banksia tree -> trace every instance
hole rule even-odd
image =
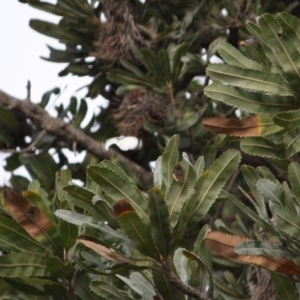
[[[126,0],[118,1],[58,0],[55,4],[34,0],[21,0],[27,5],[60,16],[60,22],[54,24],[41,20],[30,20],[30,28],[60,41],[66,47],[62,51],[49,46],[50,55],[42,58],[51,62],[68,64],[59,76],[70,74],[92,77],[85,99],[72,98],[56,106],[56,116],[47,114],[49,98],[60,93],[59,87],[46,92],[38,105],[30,101],[30,83],[27,88],[27,99],[22,101],[0,91],[0,107],[1,149],[11,154],[6,159],[6,171],[13,171],[23,164],[29,172],[31,179],[11,175],[11,187],[1,190],[0,245],[3,254],[0,258],[0,292],[8,299],[178,299],[299,299],[299,186],[300,170],[298,162],[299,142],[299,81],[300,77],[299,46],[300,27],[298,2],[270,1],[142,1]],[[104,144],[107,139],[122,135],[135,137],[140,141],[137,149],[124,151],[115,146],[105,149]],[[98,101],[100,95],[109,101],[108,107],[94,114],[86,127],[82,126],[90,101]],[[63,149],[87,152],[84,161],[76,165],[70,163]],[[83,185],[76,185],[74,179],[80,179]],[[216,59],[222,59],[222,63],[214,64]]]

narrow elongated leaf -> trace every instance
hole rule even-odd
[[[295,239],[300,240],[299,236],[300,224],[300,217],[287,209],[280,206],[275,205],[274,208],[274,219],[278,229],[282,230],[290,235]]]
[[[266,229],[266,230],[271,232],[274,230],[271,224],[267,223],[268,218],[263,218],[258,215],[240,201],[235,197],[224,190],[222,190],[220,195],[219,198],[227,198],[231,201],[237,206],[245,213],[246,213],[248,217],[252,219],[254,222],[258,223],[261,227]]]
[[[300,126],[300,110],[296,110],[298,111],[284,112],[276,114],[274,118],[273,119],[274,123],[285,128],[290,129],[299,128]]]
[[[255,169],[249,166],[243,165],[245,166],[241,166],[241,170],[245,178],[250,189],[253,194],[257,204],[259,208],[257,212],[261,218],[267,218],[268,216],[267,214],[265,202],[262,196],[259,192],[257,188],[257,183],[260,178],[261,178],[258,173]]]
[[[291,96],[295,95],[299,97],[290,85],[284,81],[282,79],[279,75],[268,73],[263,73],[258,71],[239,68],[238,67],[220,64],[215,65],[209,65],[206,71],[207,73],[212,79],[220,81],[223,83],[243,88],[250,90],[261,92],[270,93],[282,96]]]
[[[292,187],[294,194],[297,200],[298,204],[300,204],[300,166],[298,163],[294,162],[293,162],[289,165],[288,170],[288,172],[290,183]]]
[[[206,214],[213,203],[219,194],[222,188],[227,181],[230,177],[232,173],[237,167],[240,161],[241,157],[239,152],[234,150],[229,150],[221,155],[211,166],[208,171],[208,175],[205,179],[203,185],[200,190],[193,194],[193,195],[188,201],[183,209],[181,216],[179,227],[181,231],[182,230],[194,225]]]
[[[161,189],[163,180],[162,173],[162,156],[159,156],[157,160],[156,160],[154,173],[153,178],[154,176],[154,187]]]
[[[147,202],[145,198],[139,190],[131,185],[128,181],[118,175],[110,170],[106,168],[97,166],[89,166],[87,170],[88,175],[112,198],[116,201],[123,199],[127,199],[134,208],[144,223],[148,224],[150,220],[146,213],[147,209]]]
[[[300,142],[299,135],[298,131],[294,129],[289,131],[285,133],[281,142],[277,143],[270,140],[266,138],[260,137],[249,137],[242,140],[240,144],[243,151],[252,155],[266,157],[280,160],[284,159],[288,159],[296,153],[300,151]]]
[[[292,15],[285,12],[283,12],[276,15],[276,20],[280,22],[281,26],[282,26],[284,31],[291,39],[297,49],[300,49],[300,24],[299,19]]]
[[[14,253],[4,256],[0,256],[0,277],[19,277],[42,276],[52,276],[48,269],[45,263],[45,258],[38,255],[31,254],[25,253]]]
[[[30,157],[30,158],[23,155],[19,156],[20,161],[26,168],[33,179],[37,179],[46,190],[50,190],[54,187],[55,183],[55,179],[54,175],[57,170],[58,170],[58,166],[54,159],[52,155],[51,155],[47,151],[37,156]]]
[[[211,117],[203,120],[202,123],[203,127],[207,129],[216,133],[220,133],[232,136],[244,137],[257,136],[262,136],[277,132],[282,130],[283,128],[273,123],[273,116],[270,114],[265,114],[261,115],[253,115],[242,119],[238,119],[217,117]]]
[[[89,287],[89,286],[91,282],[91,278],[87,275],[89,274],[83,274],[77,278],[75,286],[76,295],[80,296],[82,298],[80,299],[91,300],[103,300],[103,297],[100,296],[94,293]]]
[[[228,258],[241,261],[247,263],[252,263],[263,267],[269,270],[283,273],[292,275],[300,275],[300,268],[296,264],[291,261],[287,260],[283,258],[272,258],[264,256],[258,255],[241,255],[237,254],[234,250],[235,246],[241,243],[249,240],[249,239],[237,236],[230,235],[219,232],[211,232],[207,234],[206,241],[207,245],[215,252],[219,254]]]
[[[127,258],[124,256],[102,245],[89,240],[84,237],[82,237],[78,239],[78,241],[87,247],[91,249],[97,253],[98,254],[106,258],[107,259],[116,263],[129,263],[133,262],[131,259]]]
[[[218,51],[219,53],[222,57],[225,62],[230,65],[235,66],[242,68],[255,70],[259,71],[263,71],[264,70],[264,66],[256,61],[250,59],[244,56],[239,50],[228,43],[223,43],[219,46]]]
[[[168,256],[170,247],[171,237],[169,218],[169,212],[166,203],[164,199],[161,195],[159,189],[151,189],[148,193],[149,197],[148,204],[150,215],[150,222],[152,237],[155,244],[161,255],[162,255],[166,258]]]
[[[267,58],[266,60],[269,60],[272,64],[282,76],[284,79],[285,75],[284,72],[283,72],[279,63],[277,60],[276,56],[274,56],[273,52],[267,41],[266,41],[264,37],[261,29],[258,25],[248,21],[247,23],[246,21],[246,27],[249,32],[255,37],[256,37],[262,47],[263,51]]]
[[[29,252],[33,253],[35,252],[40,253],[44,253],[47,248],[41,244],[36,241],[21,225],[14,220],[7,218],[3,216],[0,216],[0,233],[1,247],[3,247],[3,250],[10,250],[16,252]]]
[[[123,291],[119,290],[113,286],[106,282],[98,280],[93,280],[95,281],[92,281],[89,287],[95,293],[105,299],[125,300],[134,300],[128,294]]]
[[[86,226],[97,229],[97,232],[100,238],[104,240],[110,241],[112,243],[116,243],[122,245],[127,245],[131,246],[132,244],[130,240],[123,234],[116,230],[111,229],[110,227],[103,222],[101,222],[94,218],[69,211],[65,210],[57,210],[55,213],[56,216],[66,221],[79,226]]]
[[[174,135],[169,141],[163,153],[162,158],[162,171],[163,179],[165,186],[166,187],[162,188],[162,193],[167,193],[171,185],[173,178],[173,173],[174,167],[178,160],[178,155],[179,137],[178,135]]]
[[[92,200],[95,195],[94,193],[82,187],[81,187],[74,185],[69,185],[63,188],[66,193],[65,197],[68,201],[76,206],[81,208],[89,212],[93,213],[97,213],[97,211],[92,202]]]
[[[208,225],[204,225],[199,234],[195,243],[195,244],[193,252],[199,257],[211,274],[212,274],[212,254],[205,244],[205,239],[207,235],[210,231],[210,227]]]
[[[298,298],[299,297],[296,292],[295,289],[294,284],[288,279],[271,272],[270,275],[271,275],[271,279],[275,288],[276,292],[280,299],[289,300],[293,300]]]
[[[286,249],[281,245],[278,243],[269,242],[263,241],[247,241],[239,244],[235,247],[235,251],[237,254],[244,255],[260,255],[271,256],[275,258],[278,258],[283,257],[290,260],[294,259],[299,258],[299,253],[293,253],[290,251]]]
[[[263,179],[259,179],[257,183],[257,189],[266,200],[269,200],[276,204],[280,205],[284,205],[284,192],[281,185],[275,183],[265,178],[261,178]]]
[[[52,275],[53,276],[57,278],[64,277],[68,278],[72,277],[75,271],[75,269],[73,265],[68,261],[64,263],[64,262],[57,257],[55,256],[46,255],[46,265],[48,270]]]
[[[163,77],[166,82],[172,82],[171,72],[170,61],[168,53],[166,49],[162,49],[159,54],[158,61],[160,65],[160,69],[162,73]]]
[[[207,96],[215,100],[221,101],[227,104],[241,109],[249,112],[256,113],[272,113],[281,112],[285,110],[289,110],[296,109],[300,106],[290,97],[283,97],[275,95],[251,92],[240,88],[229,85],[224,85],[215,81],[214,83],[205,87],[204,91]],[[281,126],[281,124],[275,123]]]
[[[154,289],[152,285],[142,274],[143,273],[133,272],[130,274],[130,278],[133,283],[133,285],[137,287],[143,292],[142,297],[143,295],[143,300],[150,300],[155,299],[152,297],[156,295],[156,294]]]
[[[260,17],[258,22],[261,29],[262,33],[270,48],[277,60],[281,68],[282,68],[292,84],[298,84],[300,77],[300,60],[299,53],[297,49],[290,38],[286,35],[282,34],[282,30],[280,24],[276,21],[274,17],[269,14],[265,14]]]
[[[170,226],[172,230],[178,221],[183,207],[186,201],[187,201],[194,191],[194,187],[197,177],[195,169],[185,160],[175,166],[174,171],[174,177],[178,176],[177,181],[175,180],[173,181],[169,190],[166,197],[166,203],[169,211],[170,217]],[[180,176],[175,172],[176,166],[180,168]]]
[[[76,33],[72,32],[67,28],[64,28],[58,25],[44,21],[35,19],[31,19],[29,23],[29,26],[33,29],[42,34],[59,40],[66,43],[79,44],[84,44],[88,49],[88,45],[85,45],[84,39],[83,39],[78,35]]]
[[[64,248],[66,248],[66,250],[69,250],[76,242],[76,240],[78,237],[79,230],[77,225],[73,224],[70,223],[63,220],[60,220],[58,228],[60,238],[61,238]]]
[[[128,201],[124,200],[120,200],[114,204],[114,212],[117,220],[122,228],[126,234],[132,241],[140,252],[147,256],[149,256],[155,259],[159,259],[159,255],[155,245],[152,239],[151,235],[146,226],[141,220]]]
[[[197,173],[197,176],[200,176],[202,173],[204,169],[205,164],[204,159],[203,155],[202,157],[201,155],[197,160],[195,164],[195,169]]]

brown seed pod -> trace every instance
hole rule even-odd
[[[119,133],[128,136],[132,136],[141,137],[144,131],[143,127],[145,123],[150,123],[155,124],[159,126],[163,126],[166,120],[167,114],[167,108],[169,101],[167,97],[155,93],[144,89],[137,89],[129,93],[124,96],[123,100],[118,99],[114,98],[115,102],[119,102],[119,106],[112,111],[112,116],[118,129]]]
[[[249,292],[251,296],[251,300],[279,300],[279,297],[278,297],[275,289],[271,280],[270,273],[266,270],[262,268],[254,267],[253,267],[251,271],[251,274],[248,283]]]
[[[134,19],[132,6],[128,0],[114,1],[107,0],[103,2],[104,8],[109,12],[107,21],[101,24],[99,31],[94,43],[95,51],[90,54],[95,57],[113,64],[117,62],[121,59],[125,59],[136,63],[137,61],[131,49],[130,42],[138,49],[145,48],[151,48],[154,42],[155,36],[153,32],[142,25],[136,23]]]

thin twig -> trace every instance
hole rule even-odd
[[[17,153],[26,153],[31,151],[37,144],[47,132],[45,131],[47,130],[42,130],[38,136],[30,145],[25,148],[19,150],[13,149],[0,149],[1,152],[14,154]]]

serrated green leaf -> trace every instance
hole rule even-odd
[[[74,266],[69,262],[67,262],[63,263],[58,257],[54,256],[46,256],[46,262],[47,270],[56,278],[66,277],[67,278],[72,278],[73,273],[74,275],[75,270]]]
[[[299,128],[300,126],[300,110],[296,110],[298,111],[294,111],[284,112],[276,114],[274,118],[273,119],[274,123],[285,128],[290,129]]]
[[[299,19],[292,15],[285,12],[282,12],[277,15],[276,16],[276,20],[280,22],[281,26],[282,26],[284,31],[291,39],[297,49],[300,49],[300,24]]]
[[[244,88],[250,90],[260,92],[269,93],[281,96],[293,96],[300,97],[287,82],[283,81],[279,75],[257,71],[255,70],[243,69],[238,67],[221,64],[215,65],[209,65],[206,70],[208,76],[215,80],[221,81],[222,83],[232,85],[238,87]]]
[[[287,249],[278,243],[263,241],[246,241],[241,243],[236,246],[234,251],[238,254],[241,255],[257,255],[270,256],[276,258],[285,257],[283,258],[291,260],[294,259],[299,258],[299,254],[298,253],[294,253],[288,249]]]
[[[197,176],[200,176],[203,172],[205,164],[204,159],[203,155],[202,157],[201,155],[199,158],[198,156],[197,162],[196,160],[195,166],[194,166],[197,173]]]
[[[264,66],[259,63],[244,56],[239,50],[228,43],[223,43],[219,46],[218,51],[223,59],[227,64],[238,67],[248,69],[260,71],[264,71]]]
[[[293,300],[298,298],[298,296],[295,290],[295,288],[292,282],[288,279],[278,275],[275,273],[271,272],[270,275],[271,275],[271,279],[272,281],[277,294],[278,295],[280,299],[289,300]]]
[[[260,216],[262,218],[267,218],[268,216],[267,214],[265,202],[262,196],[257,189],[257,183],[260,178],[261,178],[258,173],[255,169],[249,166],[243,165],[242,167],[241,165],[241,170],[247,182],[247,183],[253,194],[258,206],[257,212]]]
[[[131,240],[139,251],[145,255],[153,258],[159,260],[159,254],[148,229],[142,221],[131,205],[125,200],[121,200],[116,202],[114,206],[114,210],[116,219],[125,233]]]
[[[292,41],[286,34],[282,34],[282,30],[280,26],[273,16],[269,14],[265,14],[259,18],[258,22],[261,29],[263,35],[275,57],[279,65],[283,70],[287,77],[293,85],[298,84],[300,77],[300,58],[299,53],[296,48]]]
[[[299,236],[300,224],[300,217],[289,210],[285,208],[275,205],[274,206],[274,220],[277,228],[287,233],[293,237],[295,239],[300,240]]]
[[[170,59],[168,53],[166,49],[162,49],[159,53],[158,58],[158,62],[160,66],[160,70],[162,74],[164,81],[169,83],[172,82],[171,71],[170,63]]]
[[[295,109],[299,107],[297,103],[290,97],[285,97],[279,96],[272,94],[267,94],[252,92],[236,87],[228,85],[224,85],[215,81],[214,83],[206,87],[205,87],[204,91],[207,96],[215,100],[221,101],[227,104],[241,109],[249,112],[256,113],[272,113],[281,112],[284,110],[288,110]],[[275,123],[281,126],[281,124]]]
[[[87,49],[88,47],[84,41],[84,39],[77,34],[71,31],[67,28],[64,28],[59,25],[44,21],[35,19],[31,19],[29,23],[29,26],[36,31],[40,33],[50,37],[55,38],[65,43],[69,43],[82,45],[84,45]]]
[[[45,258],[38,255],[31,254],[27,253],[15,253],[3,256],[0,256],[0,277],[19,277],[42,276],[52,276],[48,269],[45,263]]]
[[[273,232],[273,229],[271,225],[266,222],[267,219],[264,219],[259,216],[235,197],[227,192],[223,190],[222,190],[220,195],[219,198],[227,198],[231,201],[238,207],[251,219],[255,222],[259,224],[260,226],[268,231]]]
[[[105,240],[122,245],[127,245],[131,246],[132,244],[130,240],[123,234],[116,230],[111,229],[110,227],[103,222],[101,222],[94,218],[69,211],[65,210],[57,210],[55,213],[56,216],[66,221],[79,226],[86,226],[97,229],[98,234],[101,239]]]
[[[160,253],[166,258],[168,256],[170,247],[171,238],[169,218],[169,212],[165,200],[161,195],[159,189],[151,189],[148,193],[149,197],[148,204],[150,216],[150,222],[152,237],[155,244]]]
[[[150,77],[143,76],[145,77],[141,78],[141,77],[127,71],[120,69],[111,69],[107,74],[107,78],[112,81],[115,82],[123,84],[130,84],[139,86],[144,87],[153,88],[156,86],[155,85]]]
[[[265,200],[269,200],[276,204],[280,205],[284,205],[284,192],[281,185],[275,183],[265,178],[263,178],[258,180],[256,185],[258,190],[260,193],[265,199]]]
[[[183,207],[185,203],[190,197],[194,191],[194,186],[197,179],[197,175],[195,169],[186,161],[184,160],[177,165],[181,166],[183,173],[183,180],[179,182],[173,180],[169,190],[166,196],[166,203],[169,211],[170,219],[170,224],[171,230],[174,228],[178,221]]]
[[[164,186],[162,186],[162,193],[165,194],[167,193],[170,187],[173,180],[173,173],[174,167],[178,160],[179,135],[174,135],[169,141],[163,153],[162,158],[162,172],[164,184]]]
[[[13,220],[0,215],[0,233],[1,247],[3,247],[3,250],[10,248],[12,251],[29,252],[33,253],[36,252],[35,254],[40,253],[44,253],[47,248],[38,242],[30,236],[27,232],[20,224]]]
[[[291,185],[295,196],[297,200],[298,204],[300,204],[300,166],[297,162],[293,162],[289,165],[288,170],[288,174],[290,182]]]
[[[183,228],[187,229],[194,225],[206,214],[213,203],[218,196],[222,188],[237,167],[240,161],[241,157],[239,152],[234,150],[229,150],[221,155],[210,167],[208,171],[208,175],[203,184],[200,190],[197,189],[193,195],[188,201],[182,211],[179,226],[179,228]]]
[[[79,229],[78,231],[78,226],[67,222],[63,220],[60,220],[58,225],[58,229],[59,235],[62,241],[64,248],[66,248],[66,250],[68,250],[75,244],[78,237]]]
[[[74,185],[68,185],[63,188],[63,189],[66,193],[65,198],[71,203],[79,207],[88,211],[88,212],[97,213],[97,211],[93,204],[92,200],[95,195],[94,193],[89,190],[85,189],[85,188]]]
[[[20,155],[19,157],[21,164],[25,166],[27,170],[33,179],[37,179],[41,184],[41,186],[47,190],[51,190],[54,187],[55,183],[55,173],[58,169],[58,166],[53,158],[54,157],[47,152],[45,152],[37,156],[31,157],[27,157],[23,155]]]
[[[122,291],[116,288],[110,284],[106,282],[98,280],[93,280],[95,281],[91,281],[90,288],[92,291],[103,298],[104,297],[105,299],[124,300],[130,300],[134,299],[132,298],[124,291]]]
[[[147,202],[145,198],[141,192],[136,188],[132,186],[129,182],[112,171],[104,167],[96,166],[90,166],[86,169],[88,174],[108,195],[116,201],[120,200],[125,199],[130,202],[130,203],[134,208],[145,224],[148,224],[150,220],[146,213],[147,209]]]
[[[84,274],[78,277],[76,281],[75,286],[76,295],[77,295],[82,298],[80,299],[89,300],[103,300],[103,297],[96,295],[89,287],[89,286],[91,282],[91,278],[89,278],[88,274]]]
[[[154,181],[154,187],[161,189],[163,180],[162,171],[162,156],[159,156],[157,160],[156,159],[154,174],[153,173]]]
[[[296,153],[300,151],[300,142],[298,130],[294,129],[289,131],[285,133],[281,142],[277,143],[269,139],[262,137],[248,137],[243,139],[240,144],[243,151],[252,155],[259,156],[281,160],[290,158],[292,156]]]

